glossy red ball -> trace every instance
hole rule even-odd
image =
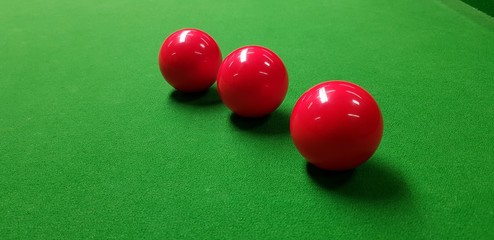
[[[378,147],[383,133],[383,119],[379,106],[371,95],[358,85],[344,81],[328,81],[316,85],[303,94],[297,102],[293,110],[290,121],[290,130],[293,141],[299,152],[304,156],[307,161],[320,168],[328,170],[346,170],[355,168],[368,160],[374,153]]]
[[[162,75],[169,84],[176,89],[183,92],[198,92],[207,90],[215,82],[218,69],[222,60],[221,52],[216,42],[209,34],[197,29],[182,29],[171,34],[162,44],[159,54],[159,65]]]
[[[233,112],[241,116],[248,117],[259,117],[267,115],[276,110],[284,100],[288,89],[288,75],[284,64],[280,58],[272,51],[266,48],[258,46],[247,46],[238,49],[229,54],[222,63],[218,72],[217,81],[218,91],[221,99],[228,108]]]

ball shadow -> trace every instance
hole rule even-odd
[[[410,192],[404,179],[397,171],[390,167],[383,165],[379,159],[375,157],[365,164],[353,170],[339,172],[322,170],[308,163],[306,167],[307,172],[312,181],[322,188],[333,193],[356,199],[368,201],[384,201],[405,199],[409,197]]]
[[[491,2],[483,0],[460,0],[463,2],[473,7],[478,10],[479,10],[492,17],[494,17],[494,2]]]
[[[282,111],[278,110],[264,117],[252,118],[243,117],[234,113],[230,114],[230,120],[234,127],[239,130],[253,133],[258,134],[289,134],[290,118],[289,114]]]
[[[221,103],[221,100],[218,93],[216,88],[214,87],[209,88],[209,89],[202,92],[192,93],[186,93],[175,90],[170,94],[170,98],[174,101],[180,103],[195,106],[207,106],[219,104]]]
[[[334,171],[324,170],[317,167],[307,162],[306,169],[308,174],[313,181],[325,189],[329,190],[333,190],[346,184],[351,180],[355,172],[354,169],[343,171]]]

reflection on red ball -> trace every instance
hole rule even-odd
[[[225,105],[232,111],[240,116],[249,117],[259,117],[267,115],[276,110],[284,100],[288,89],[288,75],[285,66],[280,58],[273,52],[266,48],[258,46],[247,46],[238,49],[229,54],[222,63],[218,72],[217,81],[218,91],[221,98]]]
[[[176,89],[183,92],[198,92],[207,90],[215,81],[218,69],[222,60],[221,52],[217,44],[213,38],[203,31],[196,29],[182,29],[171,34],[162,44],[159,54],[159,64],[161,72],[167,82]]]
[[[346,170],[354,168],[367,161],[377,149],[383,135],[383,120],[381,112],[377,103],[369,93],[358,85],[344,81],[327,81],[313,87],[303,94],[297,102],[293,110],[290,121],[290,131],[294,144],[307,161],[320,168],[328,170]]]

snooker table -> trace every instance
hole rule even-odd
[[[0,239],[494,239],[494,18],[460,0],[395,0],[235,1],[122,0],[48,1],[0,1]],[[238,47],[255,44],[270,48],[282,58],[288,70],[290,84],[287,96],[281,106],[267,118],[247,119],[235,116],[221,103],[215,86],[205,93],[192,95],[174,91],[163,79],[158,68],[157,55],[162,42],[172,32],[185,27],[201,28],[215,38],[225,56]],[[313,85],[329,79],[342,79],[356,83],[369,91],[379,104],[384,118],[384,135],[378,150],[368,162],[353,171],[325,172],[308,165],[292,144],[289,129],[289,116],[298,97]]]

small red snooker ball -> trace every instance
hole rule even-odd
[[[328,170],[346,170],[355,168],[368,160],[377,149],[383,135],[383,119],[378,104],[368,92],[356,84],[344,81],[327,81],[313,87],[303,94],[297,102],[293,110],[290,121],[290,131],[295,146],[308,162],[320,168]]]
[[[245,46],[234,51],[227,56],[219,68],[217,79],[217,85],[220,98],[231,111],[243,117],[260,117],[270,114],[278,108],[285,98],[288,88],[288,75],[285,66],[280,58],[272,51],[266,48],[258,46]]]
[[[215,82],[218,69],[222,60],[221,52],[215,40],[209,34],[197,29],[182,29],[171,34],[162,44],[159,54],[159,65],[162,75],[169,84],[176,89],[183,92],[199,92],[207,90]]]

